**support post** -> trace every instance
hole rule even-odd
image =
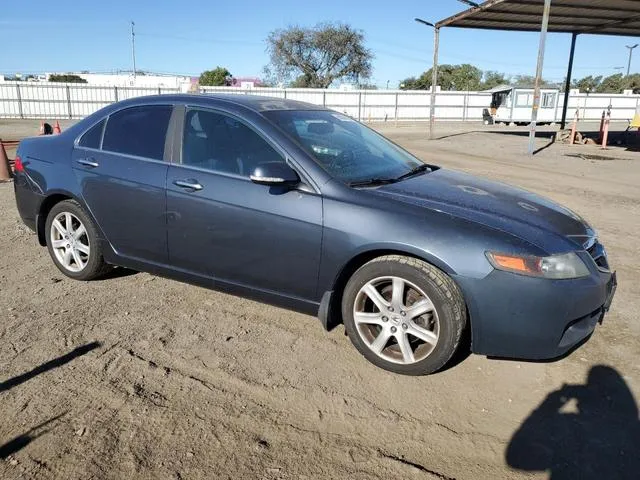
[[[118,96],[118,87],[116,86],[114,86],[114,98],[115,102],[117,102],[119,101]]]
[[[561,130],[565,128],[569,101],[573,66],[576,41],[578,33],[573,31],[572,36],[570,52],[569,61],[565,85],[564,99],[561,122],[560,128]]]
[[[397,92],[396,91],[395,95],[394,118],[395,122],[395,126],[397,126],[398,120],[398,104],[399,96]]]
[[[358,121],[361,121],[361,107],[362,93],[360,92],[358,92]]]
[[[438,80],[438,64],[439,42],[439,35],[440,31],[439,27],[434,27],[434,50],[432,72],[432,79],[430,103],[429,135],[429,139],[433,140],[435,135],[434,127],[435,119],[436,88]]]
[[[535,149],[536,127],[538,112],[540,104],[540,86],[543,67],[546,41],[550,12],[551,0],[545,0],[544,7],[540,40],[534,90],[534,94],[532,112],[532,118],[530,128],[529,142],[528,151],[529,155],[533,155]]]
[[[16,89],[18,104],[19,118],[24,119],[22,100],[20,88],[20,85],[16,83]]]
[[[70,86],[68,85],[67,84],[66,89],[67,104],[68,110],[68,115],[69,119],[72,119],[73,118],[72,111],[72,107],[70,90]]]

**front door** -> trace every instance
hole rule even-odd
[[[168,257],[166,235],[166,193],[165,188],[168,163],[165,159],[165,140],[172,111],[172,105],[147,105],[133,107],[117,111],[85,133],[75,148],[72,158],[73,168],[81,186],[83,200],[118,255],[159,263],[166,263]]]
[[[185,116],[181,162],[170,166],[167,181],[168,236],[170,263],[182,269],[223,281],[309,300],[315,300],[321,246],[322,224],[322,199],[318,194],[300,190],[286,190],[255,184],[249,179],[251,171],[261,162],[285,161],[285,154],[239,119],[226,113],[202,109],[187,109]]]

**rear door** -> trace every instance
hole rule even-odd
[[[168,128],[173,109],[172,105],[145,105],[131,107],[115,112],[88,131],[81,137],[73,152],[73,167],[81,186],[83,199],[109,241],[118,254],[156,263],[167,263],[166,218],[166,197],[165,184],[168,167],[169,149],[165,149]]]
[[[286,156],[282,150],[243,120],[228,113],[204,109],[187,109],[185,116],[181,158],[170,166],[167,180],[168,238],[171,264],[194,273],[245,286],[274,291],[288,296],[315,300],[322,236],[322,197],[310,189],[289,190],[254,184],[248,177],[260,162],[286,162]]]

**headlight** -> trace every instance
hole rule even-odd
[[[553,279],[569,279],[589,276],[590,273],[586,265],[576,253],[572,252],[566,254],[543,257],[529,256],[508,254],[493,252],[486,252],[487,258],[494,268],[501,270],[523,275]]]

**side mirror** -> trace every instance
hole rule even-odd
[[[257,184],[272,186],[294,186],[300,183],[300,179],[298,175],[293,169],[283,162],[265,162],[256,167],[250,176],[250,179]]]

